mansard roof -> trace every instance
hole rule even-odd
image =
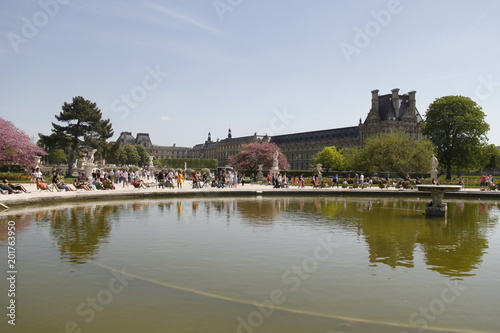
[[[400,120],[406,114],[410,107],[409,98],[409,94],[398,95],[399,101],[400,101],[399,106],[399,112],[397,113],[392,100],[392,94],[388,94],[386,95],[382,95],[378,97],[378,112],[381,122],[389,119]],[[416,109],[417,121],[421,122],[423,120],[418,111]]]
[[[359,136],[359,126],[354,126],[350,127],[331,129],[314,131],[288,134],[272,136],[270,141],[277,144],[294,141],[314,141],[328,139],[355,138]]]

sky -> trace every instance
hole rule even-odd
[[[500,1],[426,0],[251,0],[143,0],[139,1],[123,0],[0,0],[0,116],[37,139],[38,133],[49,134],[63,104],[77,95],[96,103],[105,118],[111,119],[116,139],[122,131],[150,134],[153,144],[167,146],[173,145],[191,147],[206,140],[209,131],[213,140],[226,138],[230,127],[233,137],[261,134],[275,135],[354,126],[366,118],[371,106],[371,90],[378,89],[380,95],[390,94],[392,89],[399,88],[401,95],[415,89],[417,108],[424,117],[428,106],[437,98],[449,95],[468,96],[482,107],[490,127],[489,142],[500,146],[500,37]]]

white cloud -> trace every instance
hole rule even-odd
[[[165,120],[170,120],[171,118],[167,116],[162,116],[161,115],[160,120],[164,121]]]
[[[150,4],[149,7],[151,9],[160,12],[177,20],[184,24],[193,25],[201,29],[211,33],[215,35],[220,35],[221,33],[219,30],[211,26],[202,20],[188,16],[170,9],[156,4]]]

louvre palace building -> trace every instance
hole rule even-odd
[[[142,144],[150,155],[158,159],[165,158],[200,158],[217,159],[220,166],[226,166],[229,157],[238,153],[244,145],[255,142],[272,142],[278,145],[287,158],[290,165],[290,170],[307,170],[311,168],[312,160],[315,154],[327,146],[333,146],[345,148],[351,147],[361,144],[367,137],[379,133],[388,133],[402,131],[414,138],[421,139],[422,135],[420,131],[420,124],[423,120],[416,107],[415,91],[400,95],[398,89],[393,89],[391,94],[379,95],[379,90],[372,90],[371,95],[371,107],[364,121],[360,118],[357,126],[288,134],[272,136],[255,134],[250,136],[238,137],[233,137],[230,128],[225,139],[212,141],[210,132],[204,143],[197,144],[193,147],[161,146],[153,145],[148,133],[140,133],[134,138],[131,132],[122,132],[118,140],[124,144]]]

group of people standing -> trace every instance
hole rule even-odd
[[[483,174],[480,178],[480,184],[481,190],[485,190],[496,189],[497,185],[495,183],[495,178],[491,175]]]

